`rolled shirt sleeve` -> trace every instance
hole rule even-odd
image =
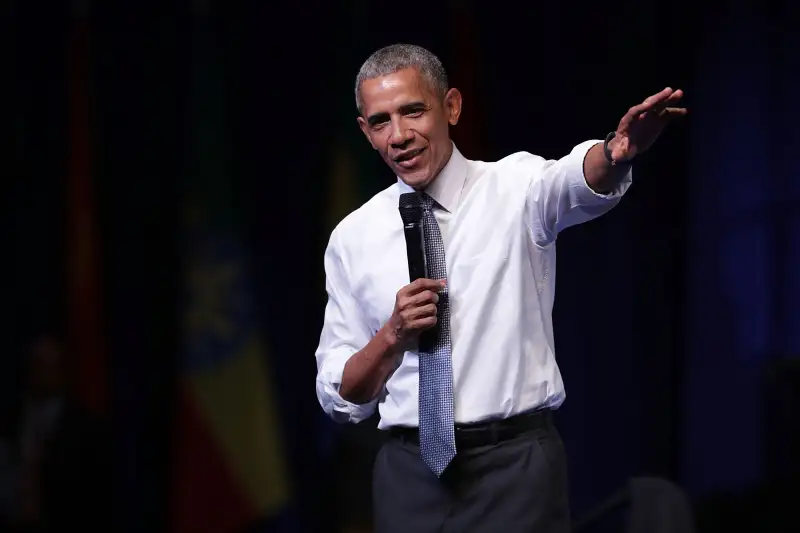
[[[379,397],[366,404],[354,404],[342,398],[339,392],[345,365],[351,356],[363,348],[372,339],[372,334],[352,293],[342,258],[338,231],[334,229],[324,256],[324,265],[326,276],[326,289],[328,297],[324,315],[324,321],[316,356],[317,367],[316,390],[318,399],[325,413],[339,423],[357,423],[370,417],[375,411]]]
[[[540,157],[525,153],[519,154],[518,164],[525,168],[521,170],[529,177],[528,203],[527,208],[532,236],[537,245],[544,246],[554,241],[559,233],[567,228],[593,219],[611,210],[620,200],[632,183],[632,172],[630,168],[614,190],[607,194],[597,193],[589,187],[584,172],[584,160],[590,148],[604,141],[590,140],[575,146],[569,154],[559,160],[546,160]]]

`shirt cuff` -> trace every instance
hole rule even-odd
[[[616,185],[613,190],[608,193],[600,193],[592,189],[588,184],[584,171],[584,160],[590,149],[597,144],[601,144],[605,141],[599,140],[590,140],[577,145],[571,152],[569,156],[569,165],[573,168],[569,175],[574,176],[580,176],[580,178],[572,181],[571,186],[576,190],[579,201],[578,204],[587,206],[594,205],[599,205],[608,202],[614,203],[618,202],[632,184],[632,168],[629,166],[628,170]]]
[[[325,413],[337,423],[358,423],[369,418],[375,411],[380,398],[377,398],[365,404],[356,404],[343,399],[339,392],[343,370],[334,371],[323,371],[319,373],[316,386],[318,398]]]

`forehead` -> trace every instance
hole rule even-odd
[[[428,102],[433,98],[434,92],[425,78],[416,69],[408,68],[388,75],[366,80],[362,83],[360,91],[365,115],[381,112],[389,112],[412,102]]]

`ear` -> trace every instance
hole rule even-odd
[[[366,121],[363,117],[359,116],[357,119],[358,124],[362,132],[365,136],[373,149],[377,149],[376,148],[369,134],[368,125]]]
[[[444,104],[445,112],[447,113],[448,121],[451,126],[455,126],[459,120],[462,108],[462,96],[459,90],[455,88],[451,88],[446,94],[444,100]]]

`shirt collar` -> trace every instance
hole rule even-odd
[[[427,188],[425,192],[435,200],[440,206],[452,214],[457,210],[467,174],[467,160],[453,143],[453,150],[449,160],[433,181]],[[398,177],[398,183],[402,191],[411,192],[413,189],[404,183]]]

